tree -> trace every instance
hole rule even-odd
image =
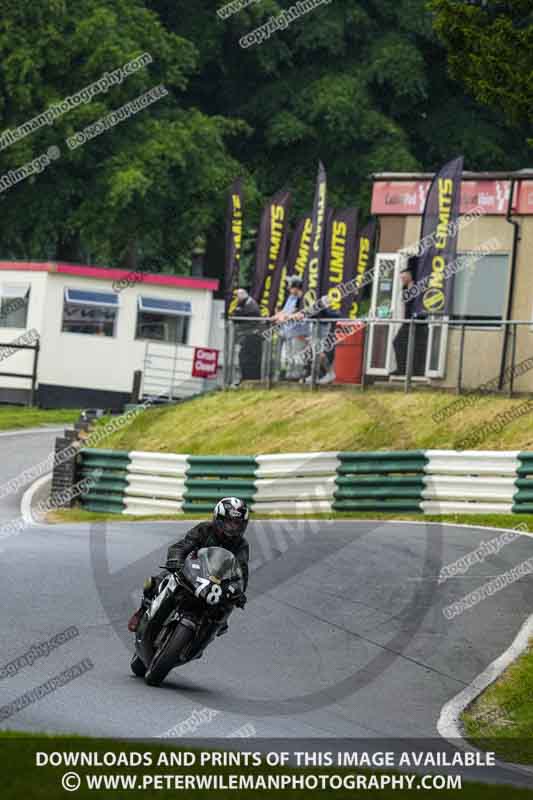
[[[157,255],[169,271],[180,271],[181,260],[199,234],[215,222],[224,189],[241,165],[227,152],[226,140],[245,129],[240,122],[183,108],[182,101],[188,78],[196,66],[197,53],[191,43],[165,29],[140,0],[116,0],[111,6],[103,0],[80,0],[74,5],[62,0],[17,0],[3,8],[0,23],[0,60],[3,66],[0,87],[1,132],[11,131],[146,52],[153,61],[123,78],[122,82],[103,90],[57,117],[51,125],[45,125],[0,151],[0,176],[16,169],[49,152],[51,146],[59,149],[59,157],[42,171],[8,187],[0,194],[3,252],[19,258],[85,259],[135,267]],[[72,151],[66,144],[68,138],[159,85],[168,93]]]
[[[255,228],[264,199],[284,186],[293,190],[293,216],[308,210],[312,201],[317,160],[322,158],[328,170],[330,205],[359,206],[368,213],[372,171],[434,170],[457,153],[464,153],[468,169],[516,169],[526,164],[525,133],[507,121],[500,110],[483,107],[446,73],[446,50],[437,37],[425,0],[341,0],[316,6],[259,44],[242,48],[241,38],[283,11],[278,0],[255,0],[236,14],[217,14],[225,0],[195,0],[193,14],[188,0],[80,0],[75,4],[62,0],[1,0],[0,35],[0,136],[144,52],[152,54],[153,62],[10,147],[0,147],[0,176],[57,146],[62,154],[42,172],[0,192],[2,255],[20,258],[55,258],[183,271],[189,270],[190,252],[199,235],[207,242],[208,273],[221,278],[226,189],[238,174],[245,176],[245,229]],[[162,84],[169,94],[71,152],[65,140],[154,87]]]
[[[239,44],[241,37],[279,14],[283,7],[275,0],[262,0],[225,19],[216,18],[211,0],[198,0],[195,15],[187,15],[187,0],[151,0],[150,5],[168,28],[195,44],[201,69],[190,81],[186,97],[208,113],[243,119],[254,132],[245,139],[237,139],[228,144],[254,176],[264,197],[285,185],[294,190],[294,214],[306,211],[312,199],[316,162],[321,157],[328,169],[330,200],[333,205],[359,205],[368,210],[370,190],[369,173],[377,171],[434,170],[456,153],[464,153],[468,169],[517,168],[525,163],[526,149],[502,116],[477,104],[446,72],[446,51],[438,40],[424,0],[340,0],[319,6],[260,43],[244,49]]]
[[[448,50],[449,65],[452,75],[463,83],[478,101],[503,110],[512,123],[525,124],[533,122],[533,11],[531,0],[512,0],[488,2],[458,2],[454,0],[431,0],[430,4],[435,13],[435,28]]]

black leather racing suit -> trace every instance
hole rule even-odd
[[[179,570],[183,567],[186,557],[191,553],[205,547],[216,546],[223,547],[233,553],[240,564],[243,576],[244,592],[246,591],[248,580],[249,545],[244,537],[233,541],[229,538],[225,539],[219,538],[215,525],[211,522],[204,522],[197,525],[188,532],[185,537],[169,547],[167,555],[166,569],[158,575],[151,578],[145,582],[142,601],[139,609],[132,618],[131,622],[137,617],[134,627],[130,627],[130,631],[135,631],[141,617],[157,594],[160,583],[169,570]],[[240,607],[244,607],[245,598]],[[228,629],[226,624],[223,631]]]
[[[185,537],[169,547],[166,566],[167,569],[178,570],[183,567],[186,557],[191,553],[205,547],[223,547],[233,553],[241,566],[244,584],[244,591],[246,591],[248,580],[249,543],[244,537],[237,539],[235,542],[228,538],[222,539],[217,533],[215,525],[211,522],[202,522],[190,530]]]

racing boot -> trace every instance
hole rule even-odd
[[[128,622],[128,630],[133,633],[137,630],[141,620],[146,610],[155,596],[157,587],[157,578],[151,577],[144,582],[143,589],[143,595],[140,608],[131,616]]]

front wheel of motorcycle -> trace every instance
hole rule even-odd
[[[194,631],[190,628],[180,624],[174,630],[169,636],[165,642],[155,655],[145,676],[145,680],[148,685],[155,686],[159,686],[163,681],[171,670],[176,666],[179,661],[179,657],[182,651],[190,642],[194,635]]]

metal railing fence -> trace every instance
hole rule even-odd
[[[360,319],[307,319],[303,322],[276,324],[264,318],[229,318],[226,322],[226,334],[223,383],[225,387],[237,386],[243,381],[254,381],[266,389],[285,381],[304,383],[312,390],[321,387],[323,370],[343,345],[343,330],[347,335],[361,329],[364,335],[359,385],[363,389],[370,383],[387,381],[402,385],[406,393],[424,384],[461,394],[468,392],[505,393],[509,396],[518,393],[533,393],[533,320],[453,319],[435,317],[424,319],[381,318],[368,316]],[[403,340],[405,367],[395,371],[400,374],[391,375],[388,367],[398,363],[390,352],[400,348],[397,338],[401,334]],[[422,359],[425,365],[422,375],[420,365]]]

